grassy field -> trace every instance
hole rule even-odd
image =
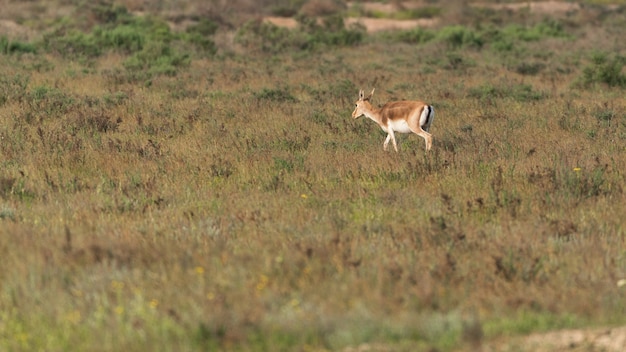
[[[288,350],[303,351],[366,348],[399,351],[470,350],[491,339],[562,328],[623,325],[626,321],[626,288],[617,284],[626,277],[626,70],[626,7],[587,2],[576,12],[551,15],[463,6],[453,1],[432,1],[425,13],[441,16],[438,27],[368,34],[361,26],[343,27],[343,15],[360,11],[340,6],[321,23],[301,15],[298,29],[277,28],[254,19],[254,6],[245,2],[119,2],[44,1],[4,2],[2,22],[14,24],[0,36],[0,351]],[[421,99],[436,107],[433,149],[426,154],[421,137],[397,134],[400,153],[382,151],[386,134],[371,120],[350,118],[359,90],[376,88],[373,105],[401,99]],[[296,12],[302,1],[258,2],[265,14]]]

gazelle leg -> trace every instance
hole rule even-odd
[[[412,131],[419,136],[425,139],[425,146],[426,152],[430,150],[432,146],[432,135],[429,133],[420,128],[411,128]]]
[[[397,153],[398,151],[397,145],[394,132],[390,127],[389,130],[388,138],[390,138],[393,144],[394,149]]]
[[[391,134],[388,134],[388,135],[385,140],[384,143],[383,148],[384,146],[384,151],[387,151],[389,142],[391,139]]]
[[[432,137],[430,133],[428,133],[424,139],[425,139],[426,151],[430,151],[430,150],[432,147]]]

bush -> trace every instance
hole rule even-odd
[[[25,53],[36,53],[36,48],[33,44],[25,42],[17,41],[13,41],[9,40],[5,35],[0,38],[0,53],[4,54]]]
[[[96,28],[94,34],[97,41],[100,45],[106,48],[110,48],[129,54],[139,51],[142,49],[146,41],[146,39],[142,32],[138,30],[135,26],[123,25],[122,26],[116,27],[110,30],[106,30],[102,28]]]
[[[184,39],[188,42],[194,45],[202,51],[202,52],[210,54],[215,54],[217,50],[215,44],[209,37],[215,34],[219,26],[214,22],[210,20],[205,19],[201,19],[199,23],[188,27],[184,35]]]
[[[412,44],[421,44],[430,41],[435,38],[435,34],[431,31],[420,27],[417,27],[412,29],[404,31],[394,31],[389,34],[398,41],[407,43]]]
[[[9,101],[14,100],[21,101],[25,94],[29,81],[29,77],[19,75],[11,77],[5,76],[0,76],[0,107]]]
[[[301,7],[305,4],[306,0],[275,0],[271,2],[274,4],[270,7],[270,11],[273,15],[277,16],[286,17],[290,17],[296,15]]]
[[[43,118],[52,117],[58,117],[69,112],[72,108],[76,106],[76,102],[75,98],[58,89],[43,85],[34,87],[31,91],[26,94],[26,100],[31,110],[37,115]]]
[[[273,89],[269,88],[264,88],[259,92],[253,95],[259,100],[268,100],[274,102],[295,102],[296,98],[290,93],[286,87],[284,88],[277,88]]]
[[[237,32],[235,38],[235,42],[245,47],[250,50],[258,50],[263,52],[276,53],[289,49],[301,49],[305,46],[306,40],[305,35],[301,31],[278,27],[272,24],[259,21],[250,21],[243,25]]]
[[[447,43],[450,47],[454,48],[467,47],[475,47],[480,48],[484,44],[483,40],[479,34],[474,31],[463,26],[458,25],[456,26],[451,26],[445,27],[437,34],[437,38],[441,41]]]
[[[394,32],[387,34],[387,38],[403,42],[414,44],[421,44],[435,39],[447,44],[452,48],[472,47],[476,48],[480,48],[489,43],[497,51],[511,51],[514,47],[515,43],[521,41],[535,41],[550,37],[560,37],[565,38],[569,35],[563,30],[563,26],[559,22],[552,20],[548,20],[531,27],[523,26],[516,24],[512,24],[503,28],[490,25],[482,27],[478,25],[477,29],[472,29],[462,25],[456,25],[444,27],[437,32],[418,27],[410,30]]]
[[[626,75],[621,72],[626,62],[626,58],[618,55],[614,55],[610,56],[606,53],[602,52],[595,52],[591,58],[591,64],[585,67],[582,72],[582,75],[577,83],[585,88],[597,83],[605,84],[611,87],[626,87]]]
[[[78,25],[67,19],[61,21],[58,27],[44,36],[44,43],[48,51],[58,53],[66,57],[93,59],[108,51],[116,51],[129,56],[122,64],[134,77],[130,80],[145,79],[158,74],[175,75],[178,68],[188,65],[193,52],[212,55],[217,51],[214,43],[209,37],[217,31],[217,24],[209,20],[202,20],[191,26],[184,33],[175,33],[171,31],[168,24],[163,20],[157,17],[145,16],[133,16],[125,8],[107,5],[97,5],[90,9],[98,24],[94,25],[91,31],[78,30],[72,27]]]
[[[275,25],[258,21],[252,21],[247,23],[238,30],[235,40],[249,49],[272,53],[284,52],[286,50],[315,50],[321,47],[336,46],[349,46],[361,43],[365,36],[365,30],[362,26],[356,25],[346,29],[343,18],[339,15],[327,16],[321,26],[315,18],[300,15],[296,18],[298,22],[298,28],[292,30],[275,26]]]
[[[96,2],[91,4],[87,3],[85,10],[91,14],[91,17],[99,23],[104,24],[108,24],[114,27],[115,25],[131,22],[133,17],[124,6],[114,5],[104,2],[100,3]]]
[[[72,58],[78,58],[82,57],[89,58],[94,58],[100,56],[102,53],[102,48],[93,35],[84,33],[77,30],[70,30],[66,34],[64,30],[57,30],[44,35],[44,45],[47,51],[57,53],[65,57]]]
[[[165,75],[172,76],[176,75],[178,67],[187,67],[190,63],[190,56],[186,53],[179,53],[172,49],[169,45],[159,42],[151,42],[144,47],[142,51],[138,52],[131,56],[123,62],[123,66],[130,71],[146,71],[148,74],[146,78],[152,75]]]
[[[523,75],[535,75],[537,74],[545,68],[545,64],[540,62],[522,62],[515,68],[515,72],[516,72]]]
[[[499,98],[497,99],[511,98],[517,101],[524,102],[540,100],[546,98],[546,93],[534,90],[532,86],[527,84],[501,85],[496,86],[489,84],[483,85],[470,89],[469,96],[480,99],[486,99]]]

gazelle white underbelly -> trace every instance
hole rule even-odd
[[[392,128],[395,132],[402,133],[410,133],[412,132],[408,124],[405,120],[392,120],[388,121],[388,127]],[[386,133],[389,130],[385,129],[384,129]]]

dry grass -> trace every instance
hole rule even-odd
[[[571,21],[567,31],[576,39],[554,38],[518,44],[511,53],[471,48],[455,49],[439,41],[414,46],[372,35],[360,46],[305,53],[238,55],[221,48],[217,57],[195,59],[175,76],[160,75],[145,82],[122,79],[124,55],[112,52],[86,63],[44,53],[0,56],[1,95],[7,97],[0,110],[0,350],[336,350],[367,344],[391,350],[446,350],[480,344],[484,339],[564,327],[624,323],[624,288],[615,284],[626,276],[624,149],[626,119],[623,89],[596,84],[584,89],[575,85],[590,60],[588,47],[609,51],[623,34],[618,20],[609,16],[599,26]],[[427,155],[418,136],[399,136],[400,153],[382,152],[383,133],[373,122],[349,118],[358,90],[376,88],[375,105],[394,99],[422,99],[436,106],[433,151]]]

